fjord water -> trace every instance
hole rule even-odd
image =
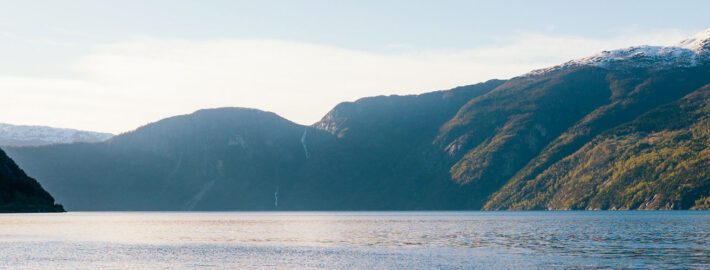
[[[248,212],[244,213],[222,212],[95,212],[52,214],[12,214],[0,216],[0,267],[15,268],[105,269],[208,268],[363,269],[435,269],[560,269],[581,268],[710,269],[710,212],[695,211],[662,211],[657,212]]]

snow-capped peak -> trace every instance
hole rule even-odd
[[[33,126],[13,125],[0,123],[0,146],[34,146],[54,144],[60,144],[80,142],[99,142],[107,140],[113,136],[112,134],[77,130],[62,128],[55,128],[43,126]]]
[[[674,46],[637,46],[621,49],[606,51],[587,57],[570,61],[558,66],[532,71],[526,75],[536,75],[568,67],[583,66],[593,66],[605,68],[651,67],[657,68],[676,67],[685,67],[694,66],[700,63],[710,61],[710,29],[706,29],[690,38],[685,40]]]
[[[688,49],[697,53],[706,53],[710,51],[710,28],[698,33],[694,36],[679,43],[677,47]]]

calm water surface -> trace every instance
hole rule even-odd
[[[15,269],[160,269],[201,268],[366,269],[589,269],[710,269],[710,212],[679,211],[673,212],[309,212],[283,213],[192,213],[114,212],[47,214],[16,214],[0,215],[0,268]]]

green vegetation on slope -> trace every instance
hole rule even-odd
[[[487,203],[486,209],[690,209],[707,209],[710,190],[710,85],[691,93],[681,100],[654,110],[629,123],[600,135],[573,154],[550,166],[532,180],[524,182],[510,182]]]

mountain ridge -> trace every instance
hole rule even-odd
[[[339,104],[312,126],[298,125],[272,113],[240,108],[218,108],[165,119],[99,143],[7,148],[9,153],[70,209],[87,210],[404,210],[651,209],[706,209],[710,203],[710,177],[703,170],[708,167],[706,136],[710,132],[707,89],[710,79],[707,30],[675,47],[636,47],[600,53],[610,61],[592,57],[533,72],[507,80],[497,80],[419,95],[370,97]],[[613,146],[622,152],[607,151]]]
[[[543,74],[547,72],[567,68],[585,66],[593,66],[611,69],[649,67],[656,69],[661,69],[682,66],[687,67],[694,66],[706,61],[710,60],[710,28],[696,34],[692,37],[684,40],[673,46],[652,46],[648,45],[627,47],[629,48],[603,51],[594,55],[568,61],[563,64],[531,71],[523,76],[531,76]]]
[[[79,142],[97,142],[104,141],[112,137],[114,134],[63,128],[58,128],[45,126],[25,125],[13,125],[0,123],[0,146],[37,146],[55,144],[63,144]]]

